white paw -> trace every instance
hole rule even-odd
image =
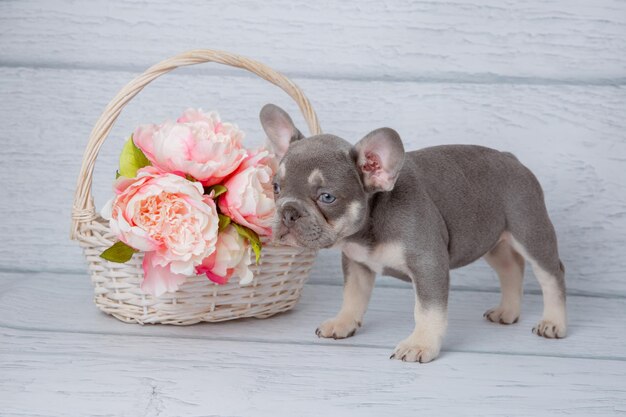
[[[410,339],[406,339],[398,344],[394,352],[390,357],[390,359],[395,359],[410,362],[415,362],[426,363],[431,361],[437,357],[440,350],[440,346],[430,346],[427,344],[415,343]]]
[[[554,321],[543,319],[534,327],[533,326],[532,332],[538,336],[542,336],[546,338],[561,338],[565,337],[567,332],[565,323],[558,323]]]
[[[318,337],[341,339],[353,336],[356,332],[357,328],[361,326],[361,323],[351,318],[335,317],[324,322],[317,328],[315,332]]]
[[[508,325],[509,324],[513,324],[517,322],[520,314],[519,309],[506,308],[499,305],[498,307],[487,310],[483,315],[483,317],[492,322],[497,323]]]

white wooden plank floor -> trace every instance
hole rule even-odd
[[[334,314],[341,301],[340,285],[309,284],[294,311],[265,320],[250,320],[185,327],[127,325],[99,312],[91,301],[91,287],[86,275],[3,273],[0,278],[0,414],[4,416],[209,416],[409,415],[576,415],[585,416],[626,414],[626,327],[622,319],[626,306],[625,297],[569,296],[570,336],[564,340],[547,340],[532,335],[530,329],[541,313],[540,295],[525,295],[522,317],[517,325],[503,326],[483,321],[481,312],[498,302],[498,293],[479,291],[452,291],[449,330],[440,359],[425,365],[404,363],[387,359],[394,346],[412,330],[412,292],[410,288],[376,287],[364,326],[353,338],[339,341],[319,339],[313,334],[318,323]]]

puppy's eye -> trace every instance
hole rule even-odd
[[[280,192],[280,186],[277,182],[273,183],[273,187],[274,191],[275,194],[279,194]]]
[[[336,199],[334,196],[328,193],[323,193],[319,195],[318,200],[319,201],[323,203],[329,204],[334,202]]]

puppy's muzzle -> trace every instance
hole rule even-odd
[[[295,223],[301,216],[301,215],[297,209],[290,207],[286,207],[282,212],[282,221],[284,225],[288,228],[291,228]]]
[[[285,200],[277,202],[277,210],[275,224],[273,234],[273,241],[293,246],[299,246],[295,234],[298,234],[297,229],[297,223],[299,219],[306,216],[305,209],[297,200],[285,199]]]
[[[289,228],[293,227],[297,220],[303,216],[303,210],[299,203],[293,201],[284,203],[281,207],[281,218],[283,225]]]

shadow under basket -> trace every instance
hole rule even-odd
[[[247,70],[280,87],[297,103],[312,135],[321,133],[319,123],[309,101],[300,89],[285,76],[258,62],[227,52],[211,50],[195,50],[178,55],[153,66],[126,85],[108,105],[94,127],[84,154],[73,205],[71,237],[79,242],[85,254],[94,288],[96,305],[103,311],[127,323],[188,325],[200,322],[218,322],[246,317],[265,318],[290,309],[296,304],[313,265],[317,252],[313,250],[273,244],[265,239],[259,263],[250,265],[254,276],[252,284],[240,287],[238,276],[233,276],[230,282],[224,285],[215,284],[203,276],[191,276],[173,293],[166,293],[157,298],[141,291],[143,253],[135,253],[131,260],[122,264],[108,261],[100,257],[101,253],[117,241],[106,222],[96,212],[91,191],[93,171],[98,152],[124,106],[148,84],[153,80],[175,68],[207,62],[214,62]]]

